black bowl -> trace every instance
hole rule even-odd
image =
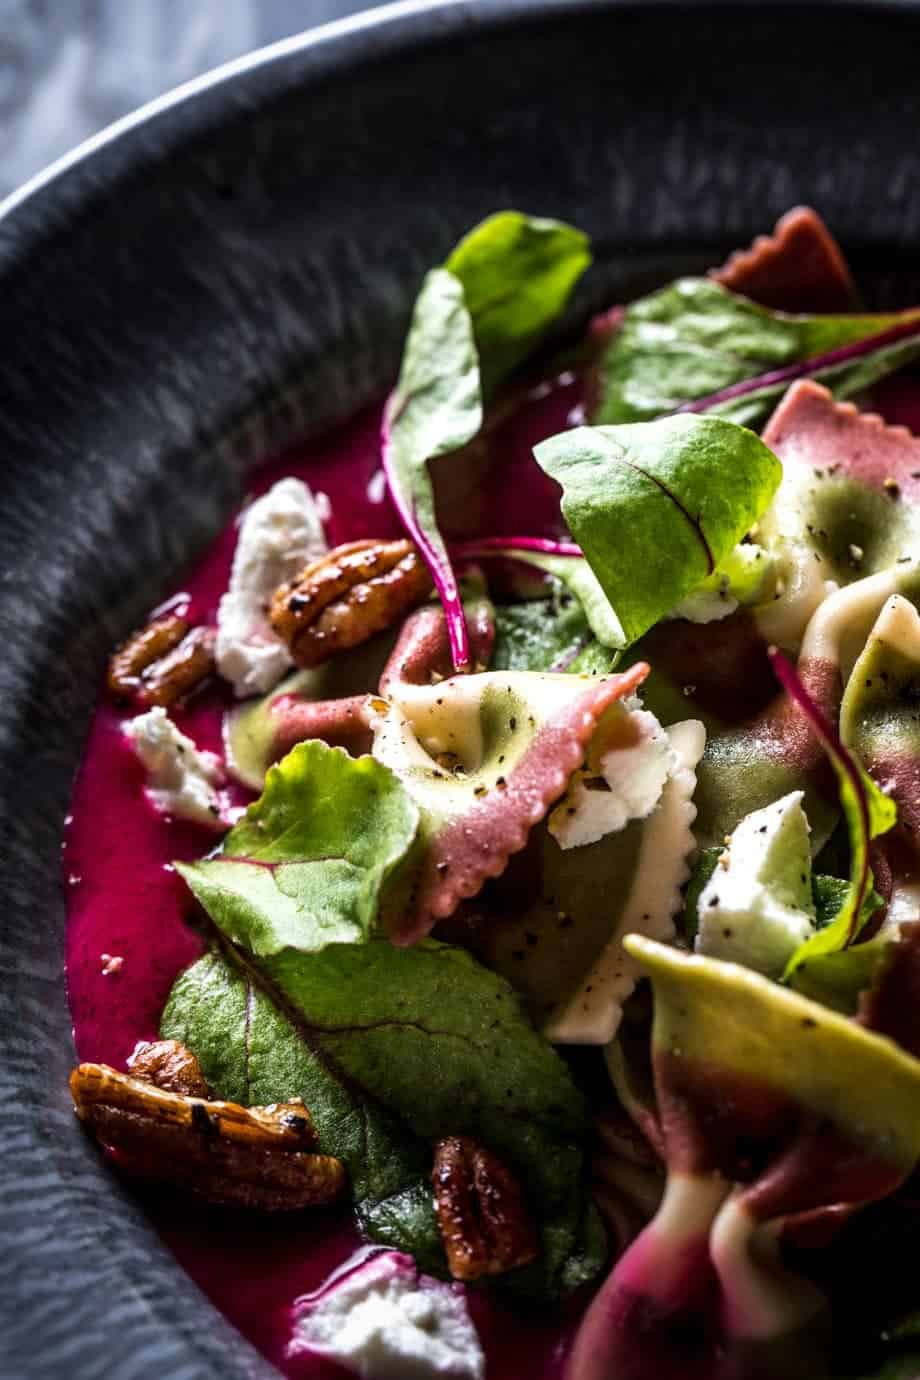
[[[409,304],[421,275],[469,225],[496,207],[515,206],[572,220],[593,234],[599,265],[578,309],[625,297],[667,277],[712,263],[803,200],[824,212],[880,305],[920,298],[918,167],[920,15],[912,5],[632,5],[481,0],[401,6],[276,46],[202,80],[124,122],[7,203],[0,221],[0,819],[4,891],[0,909],[0,1205],[0,1372],[11,1380],[135,1380],[275,1373],[223,1321],[167,1255],[133,1199],[106,1172],[75,1124],[65,1084],[73,1053],[62,965],[64,909],[58,862],[64,815],[105,655],[216,532],[240,493],[247,466],[293,437],[329,424],[379,393],[393,376]]]

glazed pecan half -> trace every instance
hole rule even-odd
[[[128,1061],[128,1066],[133,1077],[154,1084],[159,1088],[185,1096],[209,1099],[212,1095],[197,1058],[191,1050],[173,1039],[154,1042],[139,1042]]]
[[[405,540],[383,541],[369,539],[344,544],[311,562],[295,580],[281,586],[274,594],[269,615],[273,629],[287,645],[296,663],[303,667],[313,667],[385,630],[428,597],[432,587],[430,576],[412,543]]]
[[[247,1109],[234,1103],[181,1095],[100,1064],[85,1063],[72,1072],[70,1086],[76,1113],[113,1155],[117,1165],[131,1175],[174,1183],[215,1203],[235,1205],[270,1211],[294,1210],[333,1202],[345,1186],[345,1169],[338,1159],[311,1151],[318,1137],[307,1109],[298,1101]]]
[[[132,635],[113,655],[109,662],[107,688],[112,697],[145,708],[156,706],[168,707],[189,693],[213,672],[215,633],[213,629],[201,626],[190,629],[185,619],[171,615],[152,621]]]
[[[536,1234],[524,1204],[520,1186],[512,1173],[495,1154],[470,1137],[455,1136],[442,1139],[436,1144],[432,1179],[434,1188],[436,1213],[450,1271],[454,1279],[472,1281],[486,1275],[500,1274],[532,1261],[539,1254]]]

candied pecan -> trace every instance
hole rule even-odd
[[[189,1097],[210,1098],[211,1093],[198,1060],[191,1050],[173,1039],[164,1041],[138,1043],[128,1061],[128,1066],[133,1077],[151,1083],[164,1090]]]
[[[454,1136],[442,1139],[436,1144],[432,1177],[437,1218],[451,1274],[456,1279],[470,1281],[489,1275],[502,1273],[532,1261],[538,1253],[536,1234],[524,1204],[520,1187],[515,1177],[495,1154],[470,1137]]]
[[[212,627],[199,626],[192,629],[173,650],[147,668],[141,679],[141,685],[134,697],[136,703],[145,708],[156,706],[168,707],[187,695],[213,673],[216,632]]]
[[[298,1101],[246,1109],[234,1103],[183,1096],[100,1064],[82,1064],[71,1074],[70,1085],[76,1111],[124,1171],[139,1176],[173,1183],[211,1201],[271,1211],[292,1210],[332,1202],[345,1185],[345,1168],[337,1158],[311,1152],[318,1138],[308,1110]]]
[[[432,586],[429,574],[411,541],[383,541],[370,539],[346,543],[308,564],[296,579],[281,586],[273,596],[269,617],[272,627],[287,645],[295,662],[304,667],[313,667],[381,632],[427,598]]]
[[[168,707],[187,694],[213,672],[215,631],[203,625],[190,630],[186,619],[171,615],[153,621],[135,633],[110,658],[106,686],[113,698],[129,701],[142,708],[157,706]]]
[[[132,699],[141,686],[143,672],[154,663],[178,646],[190,629],[185,618],[169,615],[152,621],[134,633],[116,651],[110,659],[107,677],[107,688],[112,696],[119,699]]]

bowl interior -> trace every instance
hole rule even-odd
[[[920,189],[914,148],[920,105],[915,66],[920,18],[910,6],[520,4],[481,2],[398,10],[314,42],[291,43],[133,126],[16,204],[0,222],[0,310],[6,346],[0,359],[0,636],[0,813],[7,892],[0,913],[0,1088],[5,1249],[0,1257],[0,1318],[10,1373],[23,1379],[267,1374],[268,1369],[177,1271],[130,1197],[106,1172],[74,1123],[65,1088],[72,1052],[62,970],[63,899],[57,862],[69,791],[106,653],[214,535],[242,491],[248,466],[378,396],[393,376],[410,301],[421,276],[477,218],[506,205],[570,219],[593,234],[597,264],[574,315],[714,263],[802,200],[817,205],[845,244],[872,303],[899,306],[920,299]]]

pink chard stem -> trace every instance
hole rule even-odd
[[[810,377],[833,367],[846,364],[888,346],[920,337],[920,322],[914,312],[910,319],[876,334],[816,356],[738,382],[705,397],[688,402],[677,408],[677,412],[702,413],[722,404],[767,388],[791,383],[799,379]]]
[[[482,538],[455,544],[452,549],[454,554],[458,559],[471,560],[478,557],[499,554],[512,554],[516,550],[537,552],[544,555],[579,558],[583,556],[581,548],[573,542],[526,536],[500,536]]]
[[[805,716],[840,777],[850,784],[858,813],[861,832],[867,843],[871,836],[869,805],[861,770],[852,755],[842,742],[837,731],[804,686],[796,670],[786,656],[773,645],[767,651],[774,673],[788,695]],[[866,851],[866,855],[863,859],[857,883],[850,926],[846,943],[851,943],[856,936],[862,909],[870,886],[870,872]]]
[[[458,674],[470,669],[469,639],[464,610],[455,574],[446,548],[441,541],[434,542],[417,518],[414,502],[405,491],[393,457],[391,441],[391,409],[394,395],[390,395],[385,408],[382,425],[382,465],[392,501],[406,530],[416,544],[428,568],[444,610],[453,664]]]

